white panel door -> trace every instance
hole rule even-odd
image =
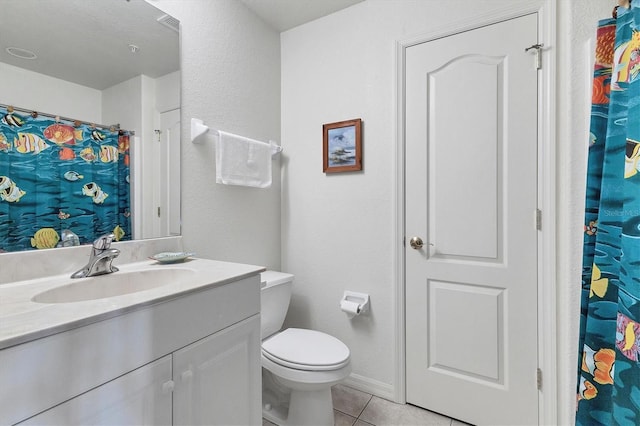
[[[174,395],[174,425],[261,425],[261,362],[260,315],[255,315],[247,319],[186,347],[174,353],[174,379],[176,383]]]
[[[537,231],[534,220],[537,203],[537,75],[534,52],[524,50],[537,42],[537,14],[532,14],[406,48],[405,74],[406,190],[406,319],[407,402],[478,425],[497,425],[538,424],[537,361]],[[412,248],[409,240],[418,236],[423,242],[423,248]]]

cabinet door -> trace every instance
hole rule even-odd
[[[171,356],[169,355],[133,371],[24,421],[20,425],[132,425],[170,425],[172,421],[172,398],[171,391],[173,383],[171,379]],[[64,387],[64,382],[59,384]]]
[[[260,340],[260,315],[255,315],[249,318],[190,345],[174,353],[174,380],[176,384],[174,394],[174,425],[261,425],[261,375]]]

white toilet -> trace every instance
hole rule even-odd
[[[291,297],[293,275],[274,271],[266,271],[261,274],[262,285],[261,292],[262,371],[263,381],[262,389],[263,417],[276,424],[285,426],[334,425],[331,386],[344,380],[351,372],[349,347],[333,336],[317,331],[293,328],[281,330]]]

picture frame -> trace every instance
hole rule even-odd
[[[332,173],[362,170],[362,119],[355,119],[325,124],[323,126],[323,173]]]

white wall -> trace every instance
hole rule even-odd
[[[291,159],[286,165],[283,189],[283,269],[296,275],[294,295],[287,323],[322,330],[338,337],[351,348],[354,378],[382,396],[393,397],[395,387],[392,345],[395,341],[394,318],[394,240],[396,123],[395,108],[395,43],[489,11],[507,8],[512,2],[457,0],[405,0],[401,1],[369,0],[327,17],[282,33],[282,138]],[[331,174],[322,173],[322,123],[363,118],[363,172]],[[346,289],[370,293],[372,310],[369,315],[350,320],[338,310],[338,302]]]
[[[147,158],[145,162],[141,161],[145,154],[145,145],[152,145],[151,129],[146,129],[143,123],[143,107],[145,103],[143,93],[143,80],[148,78],[140,75],[103,90],[103,124],[107,125],[114,124],[120,124],[121,129],[135,132],[137,138],[132,138],[130,142],[131,155],[132,159],[130,176],[132,188],[131,197],[131,204],[133,213],[132,220],[132,226],[133,238],[137,239],[151,236],[155,217],[152,213],[153,205],[152,193],[153,177],[150,173],[145,173],[144,165],[154,160]],[[144,198],[140,194],[147,194]],[[145,221],[141,218],[150,218]],[[147,166],[148,171],[153,170]]]
[[[476,14],[509,6],[512,2],[459,0],[443,2],[438,0],[397,1],[370,0],[329,16],[282,33],[282,139],[290,159],[284,166],[282,221],[283,269],[295,274],[294,296],[287,324],[319,329],[337,336],[352,349],[354,374],[382,392],[393,389],[392,345],[394,341],[393,318],[393,240],[395,123],[394,98],[395,70],[394,43]],[[597,19],[610,16],[611,3],[588,0],[577,5],[568,1],[557,1],[558,22],[557,139],[557,234],[558,370],[559,424],[572,424],[575,407],[575,385],[580,278],[585,158],[591,66],[585,44],[595,33]],[[321,168],[321,124],[358,117],[364,120],[364,172],[325,176]],[[350,321],[338,311],[337,302],[345,289],[369,292],[373,298],[371,315]]]
[[[176,71],[156,79],[156,108],[158,112],[162,113],[173,109],[180,108],[180,71]]]
[[[122,129],[141,132],[142,96],[142,85],[141,80],[143,76],[138,76],[118,84],[102,91],[102,106],[103,114],[102,119],[105,125],[120,124]]]
[[[0,103],[84,121],[88,122],[101,123],[102,116],[101,91],[34,72],[0,62],[0,75],[2,79],[0,86]]]
[[[140,75],[106,89],[102,93],[103,124],[120,124],[121,129],[135,132],[136,138],[131,140],[131,149],[134,160],[132,164],[133,202],[133,234],[135,239],[165,236],[168,232],[161,227],[162,221],[157,217],[156,208],[161,205],[160,192],[166,184],[161,180],[166,176],[166,172],[160,165],[161,155],[157,141],[158,137],[154,130],[160,128],[159,116],[161,112],[180,107],[180,72],[174,72],[154,80],[146,75]]]
[[[274,183],[270,189],[259,189],[215,184],[213,137],[208,135],[206,144],[195,145],[190,142],[189,124],[191,117],[200,118],[209,126],[260,140],[280,140],[280,57],[279,34],[270,28],[237,0],[194,1],[172,0],[159,0],[152,3],[181,21],[182,89],[182,233],[186,250],[196,252],[202,257],[263,265],[276,269],[280,268],[280,156],[274,159]]]

